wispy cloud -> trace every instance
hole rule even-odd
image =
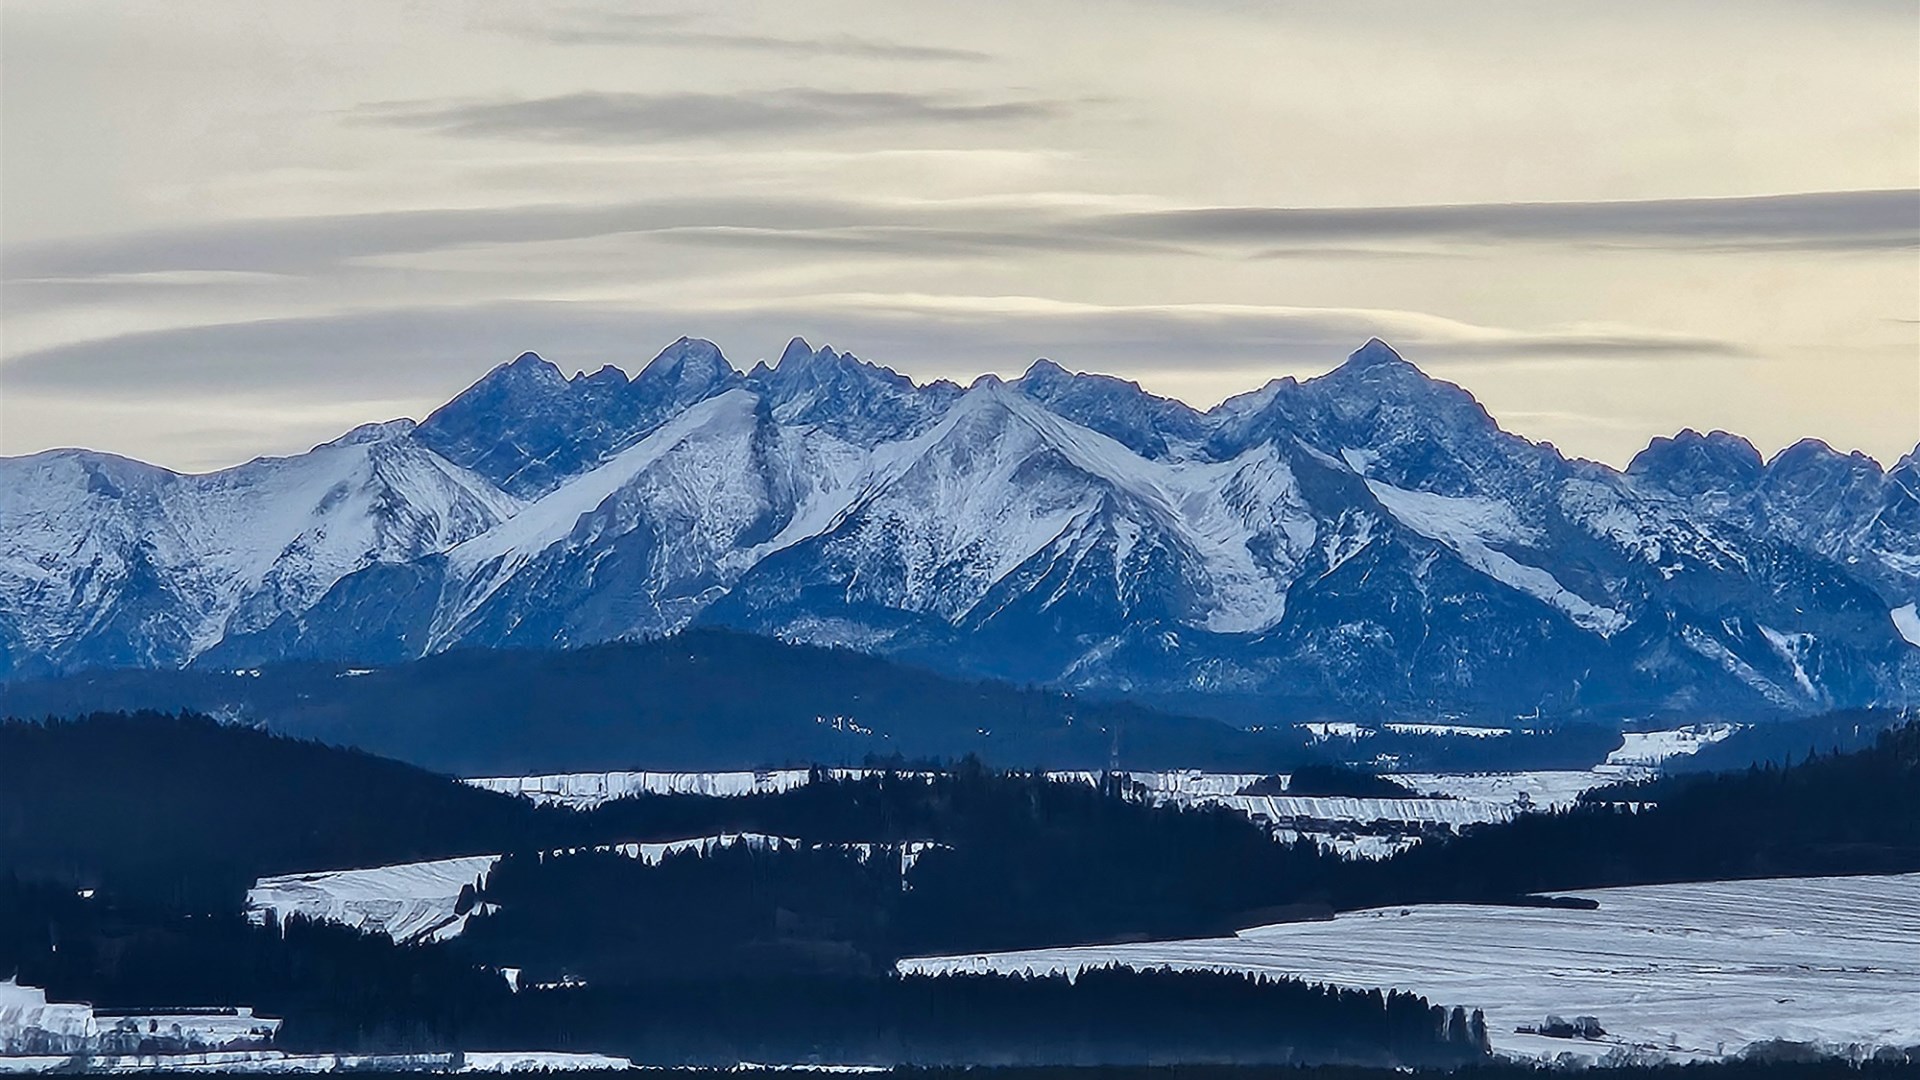
[[[5,375],[12,390],[135,396],[196,392],[323,393],[341,384],[390,397],[431,387],[451,390],[501,357],[529,348],[578,367],[645,360],[651,345],[689,332],[770,349],[797,332],[896,363],[916,374],[967,377],[985,370],[1015,370],[1040,354],[1119,374],[1264,372],[1331,363],[1372,336],[1387,338],[1419,363],[1528,359],[1663,359],[1741,355],[1732,343],[1623,327],[1523,329],[1485,326],[1408,310],[1243,305],[1093,305],[1039,297],[861,293],[809,295],[734,304],[639,310],[570,302],[524,302],[448,307],[421,307],[249,321],[127,334],[32,352],[5,361]]]
[[[977,100],[946,94],[899,91],[841,91],[794,87],[769,90],[651,93],[583,92],[536,99],[438,103],[385,103],[366,107],[355,116],[360,122],[424,130],[451,136],[524,139],[586,143],[626,143],[907,127],[970,125],[1038,120],[1066,113],[1068,102],[1029,98]]]
[[[937,257],[969,252],[1118,250],[1207,252],[1238,259],[1272,253],[1389,252],[1395,243],[1426,253],[1502,244],[1611,245],[1697,251],[1813,250],[1854,251],[1896,250],[1920,246],[1920,191],[1813,192],[1756,198],[1599,203],[1501,203],[1423,207],[1302,208],[1221,207],[1114,213],[1069,203],[1017,205],[746,196],[663,199],[597,205],[549,204],[240,220],[7,249],[4,272],[10,282],[99,278],[136,285],[147,275],[276,274],[314,273],[357,260],[470,246],[525,244],[638,234],[678,244]]]
[[[1895,190],[1812,192],[1750,197],[1688,198],[1601,202],[1530,202],[1336,208],[1217,207],[1114,214],[1079,227],[1108,235],[1198,244],[1227,244],[1263,247],[1392,240],[1454,241],[1471,243],[1560,242],[1645,247],[1744,250],[1875,250],[1920,247],[1920,190]]]
[[[620,11],[577,11],[567,17],[515,24],[512,31],[526,37],[562,45],[593,46],[655,46],[669,48],[700,47],[808,57],[916,62],[981,62],[993,58],[987,53],[969,49],[892,41],[842,34],[797,37],[758,33],[734,32],[698,27],[692,17],[684,14]]]

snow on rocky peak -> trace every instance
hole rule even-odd
[[[114,665],[177,666],[202,658],[247,666],[290,657],[388,662],[458,645],[575,645],[707,622],[890,653],[961,673],[1177,694],[1231,690],[1386,710],[1637,715],[1671,709],[1786,710],[1907,701],[1920,681],[1920,463],[1891,469],[1808,442],[1764,462],[1746,441],[1720,432],[1658,440],[1623,474],[1504,432],[1465,389],[1429,377],[1376,338],[1320,378],[1279,380],[1203,413],[1119,379],[1036,361],[1020,379],[923,383],[803,338],[744,375],[709,341],[682,337],[630,377],[614,366],[571,377],[531,352],[498,367],[424,420],[368,425],[304,454],[193,477],[81,450],[0,461],[0,678]]]
[[[634,377],[632,384],[666,400],[682,405],[692,405],[737,382],[740,377],[714,343],[706,340],[683,337],[662,351]]]
[[[411,440],[409,424],[370,427],[292,458],[264,458],[214,473],[187,476],[79,450],[0,460],[0,539],[0,607],[12,632],[4,647],[18,670],[58,670],[71,665],[179,666],[231,633],[242,632],[312,603],[341,577],[376,562],[407,561],[443,550],[515,515],[517,500]]]

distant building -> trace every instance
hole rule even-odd
[[[44,990],[19,985],[14,977],[0,982],[0,1053],[10,1056],[75,1054],[88,1051],[97,1038],[98,1028],[92,1007],[85,1004],[49,1004]]]
[[[151,1054],[262,1049],[270,1046],[282,1024],[280,1020],[255,1016],[251,1007],[163,1008],[136,1010],[98,1010],[86,1003],[48,1003],[44,989],[20,985],[15,977],[0,982],[0,1056]]]

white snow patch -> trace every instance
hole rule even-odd
[[[256,922],[265,922],[268,914],[281,923],[294,914],[386,934],[397,942],[449,939],[461,933],[471,912],[455,914],[461,888],[470,884],[482,887],[500,855],[480,855],[367,868],[284,875],[259,879],[247,894],[246,911]]]
[[[500,1052],[469,1052],[463,1054],[462,1072],[551,1072],[593,1070],[627,1070],[634,1067],[630,1059],[592,1053],[575,1053],[544,1051]]]
[[[1542,771],[1459,774],[1396,774],[1394,779],[1420,792],[1452,798],[1508,805],[1522,803],[1536,810],[1550,810],[1572,805],[1583,792],[1630,775],[1625,771],[1550,770]]]
[[[467,912],[456,912],[461,891],[470,884],[481,890],[502,856],[491,854],[363,868],[282,875],[259,879],[248,892],[245,911],[253,922],[282,921],[295,914],[390,936],[395,942],[444,941],[461,935],[471,915],[492,910],[491,905],[480,902]],[[736,846],[797,851],[804,843],[798,839],[755,833],[734,833],[659,842],[635,842],[562,848],[539,853],[541,858],[576,855],[587,852],[610,852],[656,866],[669,856],[694,851],[704,854]],[[813,845],[816,850],[841,850],[864,862],[883,848],[898,848],[901,874],[905,875],[925,852],[938,845],[930,841],[913,841],[897,845],[854,843]]]
[[[1368,480],[1366,485],[1380,503],[1401,522],[1418,533],[1447,545],[1474,569],[1557,608],[1583,629],[1607,636],[1625,627],[1628,621],[1619,611],[1594,604],[1564,587],[1548,570],[1521,563],[1490,544],[1527,544],[1539,539],[1539,532],[1523,524],[1508,505],[1493,499],[1465,496],[1449,496],[1397,488],[1379,481]]]
[[[902,960],[902,972],[1076,972],[1098,964],[1261,972],[1356,988],[1397,988],[1426,996],[1437,1004],[1483,1009],[1496,1051],[1518,1057],[1599,1056],[1616,1049],[1684,1060],[1729,1056],[1756,1042],[1777,1039],[1834,1047],[1910,1046],[1920,1041],[1920,874],[1648,886],[1580,892],[1601,904],[1597,910],[1418,905],[1342,914],[1329,922],[1292,923],[1247,930],[1233,937]],[[1596,1016],[1609,1033],[1597,1042],[1518,1034],[1516,1026],[1539,1023],[1547,1014]]]
[[[1406,723],[1390,722],[1383,725],[1384,729],[1400,734],[1436,736],[1459,736],[1475,738],[1490,738],[1511,735],[1510,729],[1501,728],[1440,723]]]
[[[1352,722],[1306,722],[1293,725],[1296,729],[1306,730],[1315,740],[1323,740],[1331,738],[1342,738],[1357,739],[1375,734],[1374,730]]]
[[[1705,746],[1729,737],[1746,725],[1726,723],[1692,725],[1670,730],[1639,733],[1623,733],[1623,745],[1610,753],[1605,764],[1612,766],[1630,765],[1655,766],[1669,758],[1692,755]]]
[[[1800,703],[1793,695],[1761,674],[1723,643],[1695,626],[1681,626],[1680,635],[1682,642],[1697,653],[1720,664],[1722,668],[1774,703],[1786,708],[1796,708]]]
[[[544,774],[531,776],[470,778],[463,781],[469,785],[508,794],[517,795],[543,805],[560,805],[589,810],[612,800],[644,794],[685,794],[720,797],[778,793],[808,784],[811,770],[801,769],[696,772],[615,771],[609,772]],[[833,769],[825,771],[836,779],[859,778],[865,770]]]
[[[1301,822],[1391,823],[1409,826],[1444,825],[1456,828],[1465,825],[1509,820],[1521,811],[1516,805],[1474,800],[1402,798],[1398,799],[1324,796],[1252,795],[1206,796],[1192,800],[1194,804],[1227,806],[1258,820],[1291,826]]]
[[[1890,614],[1897,631],[1904,640],[1913,645],[1920,646],[1920,605],[1909,603],[1892,610]]]
[[[1797,685],[1808,699],[1819,700],[1820,694],[1803,667],[1802,657],[1810,648],[1814,640],[1812,635],[1802,633],[1790,634],[1784,633],[1762,624],[1756,624],[1777,655],[1790,665]]]

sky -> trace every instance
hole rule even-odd
[[[532,349],[569,371],[638,367],[681,334],[712,339],[743,370],[800,334],[923,379],[1018,374],[1040,356],[1206,406],[1280,376],[1324,373],[1374,335],[1432,374],[1469,388],[1508,429],[1612,465],[1679,428],[1735,430],[1769,453],[1808,436],[1891,463],[1920,444],[1920,0],[1594,2],[979,0],[973,3],[571,4],[342,0],[304,5],[202,0],[0,0],[0,455],[82,445],[194,471],[306,448],[366,421],[425,414],[499,363]]]

